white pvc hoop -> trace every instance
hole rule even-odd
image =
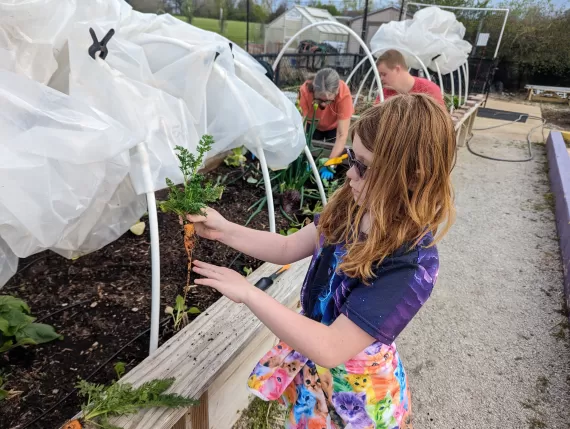
[[[160,286],[160,257],[159,236],[156,201],[153,186],[152,174],[150,168],[148,152],[146,147],[146,143],[142,142],[137,145],[137,149],[141,159],[142,171],[146,189],[152,189],[146,193],[149,222],[151,257],[151,317],[150,336],[149,355],[153,353],[158,347],[158,343],[160,316],[160,297],[161,293]]]
[[[442,96],[444,95],[444,88],[442,75],[437,60],[434,61],[434,62],[436,69],[437,72],[440,89]]]
[[[158,347],[159,324],[160,318],[160,257],[159,236],[156,199],[153,189],[153,182],[148,153],[145,141],[137,144],[137,151],[140,156],[142,173],[145,189],[147,189],[146,196],[149,221],[151,260],[151,319],[149,349],[149,355],[155,351]],[[96,62],[105,62],[97,55]]]
[[[279,53],[273,65],[273,71],[275,72],[279,63],[285,52],[294,41],[302,34],[309,29],[321,25],[330,25],[343,28],[358,41],[365,53],[367,59],[370,61],[371,67],[374,71],[375,77],[379,88],[382,88],[380,77],[375,65],[375,61],[369,49],[357,33],[345,25],[334,21],[322,21],[320,22],[314,23],[307,26],[298,31],[284,46]],[[348,83],[353,74],[352,72],[346,82]],[[382,94],[381,96],[381,101],[384,101]],[[356,67],[356,68],[360,67],[360,63]],[[363,59],[361,63],[365,60]]]
[[[375,89],[375,80],[372,80],[369,91],[368,96],[368,100],[370,100],[372,98],[374,89]]]
[[[155,351],[158,346],[158,332],[160,312],[160,271],[159,240],[156,205],[154,192],[147,194],[147,202],[149,210],[149,225],[151,236],[152,286],[151,317],[151,326],[149,354]],[[257,149],[265,184],[265,188],[268,205],[268,210],[270,229],[271,233],[276,231],[273,198],[268,169],[264,153],[258,138],[257,145]],[[186,50],[191,50],[191,46],[181,41],[173,39],[164,39],[159,36],[149,35],[145,35],[145,39],[139,41],[139,46],[155,43],[169,43]],[[139,151],[143,160],[146,147],[142,148],[139,145]],[[222,69],[214,62],[214,69],[219,72]],[[248,112],[245,108],[241,111]],[[208,124],[205,120],[205,128]],[[143,162],[143,174],[145,172]],[[237,100],[242,100],[238,96]],[[146,157],[148,161],[148,153]]]
[[[271,232],[276,232],[274,208],[273,203],[273,197],[267,164],[263,149],[258,137],[256,141],[257,150],[263,175],[265,184],[266,197],[268,202],[268,210],[270,229]],[[140,46],[153,43],[169,43],[180,47],[186,50],[191,50],[192,46],[179,40],[173,39],[166,39],[153,35],[145,35],[145,39],[138,42]],[[214,70],[225,73],[226,72],[222,69],[214,62]],[[249,110],[244,108],[244,112],[248,115]],[[241,97],[236,97],[237,99],[241,101]]]
[[[353,106],[356,106],[357,103],[361,92],[368,77],[372,71],[372,67],[366,74],[362,80],[360,85],[353,102]],[[376,67],[375,65],[374,68]]]
[[[360,44],[364,51],[365,51],[366,57],[371,63],[371,70],[374,70],[375,76],[380,89],[382,88],[379,74],[373,57],[370,51],[362,39],[350,28],[338,22],[330,21],[323,21],[321,22],[314,23],[299,30],[282,48],[275,60],[272,67],[274,72],[276,72],[278,65],[289,46],[302,34],[309,29],[321,25],[331,25],[341,27],[348,31]],[[306,144],[304,151],[312,170],[320,195],[323,205],[326,205],[326,196],[319,172],[308,146]],[[384,101],[383,93],[380,91],[381,101]]]
[[[452,100],[450,109],[450,113],[454,113],[453,112],[455,109],[455,105],[454,101],[455,95],[455,86],[453,72],[450,73],[451,91],[451,100]]]
[[[469,84],[469,75],[468,62],[467,62],[462,65],[464,73],[465,81],[465,101],[466,103],[468,98]]]

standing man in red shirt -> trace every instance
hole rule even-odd
[[[402,54],[396,50],[388,50],[381,55],[377,60],[376,64],[379,72],[383,88],[384,100],[392,96],[403,93],[422,93],[430,95],[439,103],[446,106],[439,86],[427,79],[413,76],[408,72],[408,67]],[[376,103],[381,100],[377,96]]]

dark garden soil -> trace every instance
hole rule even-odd
[[[103,249],[73,261],[64,258],[52,252],[43,252],[20,261],[20,270],[0,292],[24,299],[32,309],[32,314],[44,322],[52,325],[64,336],[63,340],[28,348],[16,348],[0,357],[0,373],[6,383],[5,388],[24,392],[17,397],[0,402],[0,429],[48,429],[57,428],[80,409],[80,399],[74,394],[40,420],[28,425],[72,391],[79,377],[87,378],[103,364],[102,369],[89,379],[93,382],[108,383],[115,377],[113,365],[120,361],[126,363],[127,371],[143,360],[148,354],[149,334],[144,334],[111,360],[112,355],[131,340],[149,328],[151,272],[148,226],[143,235],[137,236],[129,232]],[[159,213],[161,276],[161,318],[166,305],[173,305],[177,294],[181,294],[185,283],[187,266],[180,225],[176,216]],[[251,214],[247,209],[265,194],[263,187],[254,187],[241,178],[226,187],[221,202],[212,205],[230,220],[243,225]],[[219,243],[199,240],[194,254],[195,258],[243,272],[244,268],[258,268],[262,262],[243,255]],[[188,306],[195,306],[204,311],[221,296],[210,288],[199,287],[189,291]],[[240,171],[222,166],[208,176],[214,182],[218,175],[227,177],[228,184]],[[268,218],[265,209],[249,225],[254,228],[268,230]],[[161,344],[172,336],[171,324],[167,322],[161,330]],[[287,228],[287,222],[277,211],[277,229]],[[163,192],[156,195],[158,199],[166,197]]]

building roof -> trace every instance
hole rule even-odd
[[[298,12],[308,20],[311,24],[318,22],[328,21],[339,22],[326,10],[312,7],[304,6],[299,6],[297,5],[292,8],[286,12],[286,14],[295,13],[294,11]],[[323,25],[315,27],[321,32],[331,34],[338,34],[349,35],[348,31],[341,27],[333,25]]]

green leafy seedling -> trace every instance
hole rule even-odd
[[[174,308],[169,306],[166,306],[165,313],[171,315],[173,319],[174,325],[174,330],[177,331],[188,324],[189,322],[188,314],[195,315],[201,313],[201,310],[196,307],[192,307],[188,308],[185,302],[185,298],[179,294],[176,299]]]
[[[248,152],[244,147],[241,147],[232,149],[231,154],[224,159],[224,163],[228,166],[232,167],[236,167],[242,168],[247,160],[244,154]]]
[[[31,311],[28,305],[22,300],[9,295],[0,295],[0,353],[8,351],[13,348],[28,345],[35,345],[49,342],[63,337],[57,333],[53,327],[49,325],[41,323],[35,323],[36,318],[31,315]]]
[[[4,400],[10,399],[19,395],[23,393],[22,391],[9,390],[5,390],[4,387],[3,377],[0,377],[0,402]]]
[[[80,420],[102,429],[120,429],[109,422],[110,417],[133,414],[143,409],[154,407],[180,408],[196,405],[197,401],[177,394],[165,393],[174,383],[174,378],[160,379],[148,381],[135,389],[131,384],[114,382],[108,386],[90,383],[82,379],[77,386],[80,396],[86,398],[86,402],[82,405],[82,416]],[[71,425],[77,421],[68,423],[68,427],[75,427]]]
[[[192,255],[196,239],[194,225],[188,221],[187,216],[200,214],[205,215],[204,210],[209,203],[220,199],[224,188],[220,186],[214,186],[210,183],[204,183],[204,176],[198,173],[206,154],[212,147],[214,143],[213,137],[205,134],[197,145],[197,157],[181,146],[175,146],[183,178],[183,189],[178,188],[169,178],[165,179],[169,189],[168,199],[159,204],[162,211],[178,214],[183,224],[184,232],[184,245],[187,255],[187,279],[184,291],[184,301],[190,287],[190,279]]]
[[[126,370],[126,366],[124,362],[118,362],[114,365],[114,369],[118,380],[125,374]]]

